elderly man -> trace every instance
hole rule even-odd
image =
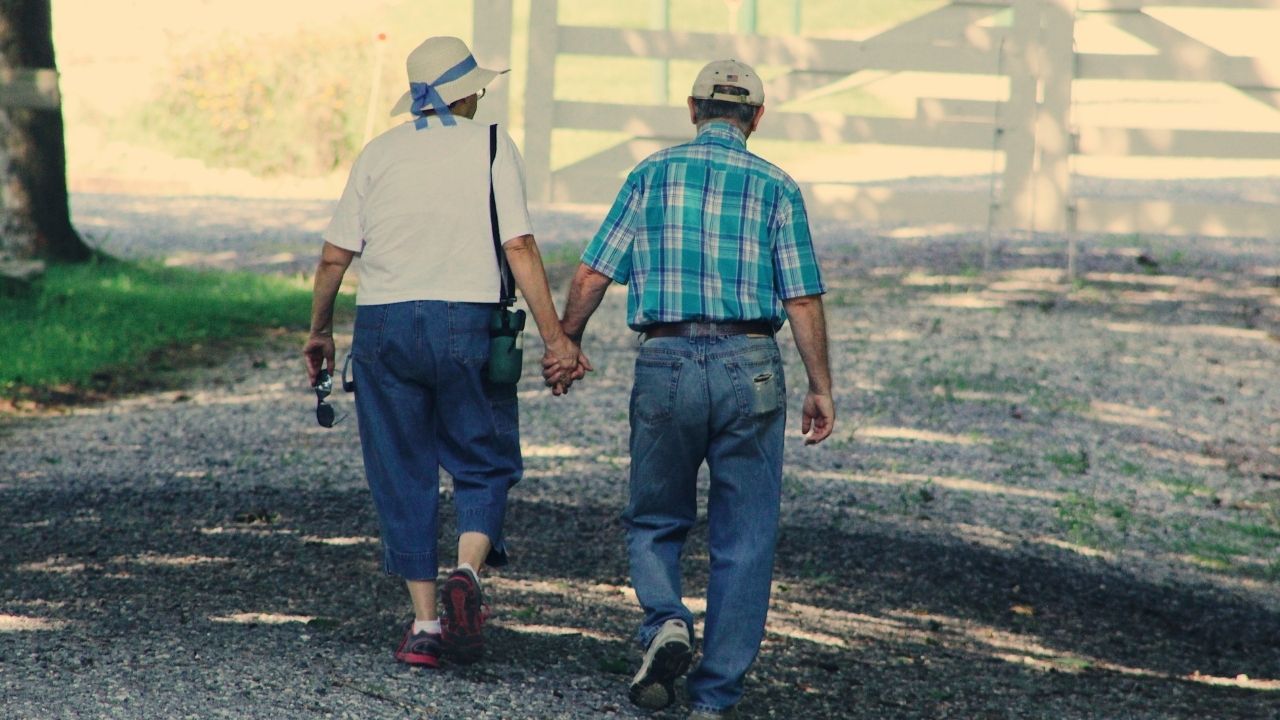
[[[361,256],[355,331],[352,348],[358,420],[366,474],[380,521],[385,571],[406,580],[414,614],[394,655],[397,661],[436,668],[442,656],[465,664],[481,657],[483,611],[479,572],[483,564],[500,565],[507,561],[502,530],[508,490],[522,475],[515,385],[490,382],[484,370],[490,354],[489,323],[505,286],[499,269],[504,257],[536,323],[546,349],[543,366],[566,374],[587,362],[560,327],[526,209],[521,157],[506,132],[472,121],[482,89],[500,73],[479,67],[463,40],[433,36],[408,56],[409,89],[392,114],[411,111],[415,118],[373,139],[356,160],[327,232],[315,280],[311,334],[304,347],[308,376],[314,386],[324,365],[331,375],[334,366],[333,301],[352,258]],[[458,564],[443,586],[444,622],[437,616],[437,512],[440,465],[453,477],[458,533]]]
[[[658,710],[674,702],[674,681],[690,667],[693,655],[693,616],[683,602],[679,558],[687,535],[696,520],[697,471],[705,459],[711,472],[708,500],[710,571],[701,662],[687,680],[692,718],[728,717],[743,695],[744,678],[763,640],[779,514],[786,398],[782,360],[773,336],[787,318],[809,379],[800,424],[808,445],[829,437],[835,421],[822,296],[825,291],[814,253],[802,194],[788,174],[747,151],[745,142],[763,117],[764,87],[753,69],[732,59],[709,63],[697,76],[688,103],[697,138],[646,158],[630,173],[598,233],[585,250],[572,283],[563,320],[565,332],[578,341],[610,282],[628,284],[627,322],[645,336],[637,357],[630,406],[630,500],[625,511],[632,581],[645,615],[636,639],[647,649],[628,692],[635,705]],[[565,386],[563,367],[547,362],[547,384]]]

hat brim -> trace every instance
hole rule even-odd
[[[478,67],[455,81],[438,86],[436,89],[446,104],[450,104],[478,92],[500,75],[507,73],[509,70],[497,71]],[[410,113],[413,101],[412,93],[407,91],[399,99],[394,105],[389,115],[394,116]]]

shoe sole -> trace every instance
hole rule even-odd
[[[395,659],[400,662],[414,666],[438,668],[440,664],[439,659],[433,656],[411,653],[396,652]]]
[[[628,692],[630,701],[636,706],[649,710],[661,710],[674,702],[675,698],[673,682],[687,671],[692,661],[692,650],[687,643],[672,641],[658,648],[653,655],[651,663],[640,678],[632,682]]]
[[[475,586],[469,578],[460,578],[450,577],[443,586],[442,638],[445,652],[450,659],[461,664],[469,664],[478,661],[483,655],[484,644],[481,626],[480,598]]]

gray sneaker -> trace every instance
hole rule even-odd
[[[647,710],[661,710],[675,701],[674,681],[687,671],[691,663],[693,654],[689,629],[684,621],[673,619],[665,622],[651,641],[643,659],[642,665],[630,684],[629,697],[632,703]]]

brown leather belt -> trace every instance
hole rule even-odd
[[[756,334],[773,336],[774,332],[773,325],[769,321],[758,320],[754,321],[705,322],[684,322],[662,323],[647,326],[643,333],[650,338],[681,337],[705,337]]]

